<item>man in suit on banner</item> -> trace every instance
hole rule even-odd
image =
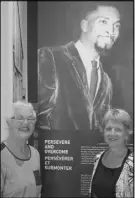
[[[111,107],[112,89],[112,84],[109,76],[105,72],[100,61],[100,56],[110,49],[116,41],[119,35],[120,21],[120,15],[118,11],[115,7],[103,5],[99,5],[92,11],[87,12],[81,23],[81,34],[80,39],[76,42],[71,42],[65,45],[57,47],[43,47],[38,50],[38,119],[37,126],[42,129],[71,130],[91,130],[100,128],[100,122],[106,111]]]

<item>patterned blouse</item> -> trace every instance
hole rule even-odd
[[[127,156],[127,160],[126,158],[123,168],[119,177],[116,183],[115,190],[115,194],[116,198],[120,198],[118,197],[125,198],[132,198],[134,197],[133,192],[133,154],[132,152]],[[93,178],[95,174],[101,155],[106,151],[103,151],[101,152],[100,153],[96,155],[94,163],[94,166],[91,179],[89,193],[89,197],[91,197],[92,188],[92,184]]]

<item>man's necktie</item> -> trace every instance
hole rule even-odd
[[[91,60],[92,66],[91,76],[90,89],[90,94],[91,102],[93,102],[93,101],[95,94],[97,86],[98,78],[97,65],[97,61],[93,60],[92,62]]]

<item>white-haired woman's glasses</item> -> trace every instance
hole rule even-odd
[[[26,118],[22,117],[12,117],[11,119],[15,120],[20,124],[24,122],[25,122],[26,119],[28,123],[35,123],[36,122],[36,118],[32,117],[27,118],[29,117]]]

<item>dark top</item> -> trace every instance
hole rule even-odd
[[[128,149],[127,153],[123,161],[121,166],[117,168],[109,168],[103,165],[102,160],[103,156],[105,152],[101,155],[97,168],[95,174],[93,178],[92,187],[92,198],[116,198],[115,195],[115,186],[118,179],[120,175],[123,168],[124,163],[127,158],[127,157],[130,153],[130,150]]]

